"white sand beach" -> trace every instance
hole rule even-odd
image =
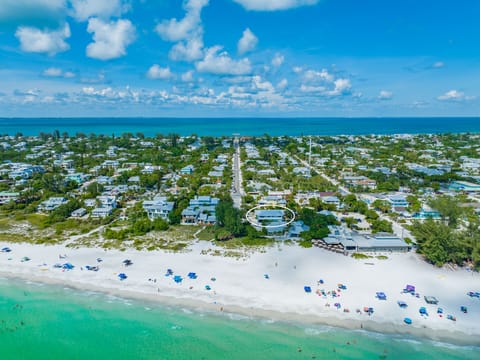
[[[291,245],[281,244],[243,259],[206,255],[201,251],[214,246],[207,242],[198,242],[185,253],[118,251],[93,248],[73,249],[62,246],[50,246],[0,243],[0,248],[9,247],[13,251],[0,253],[0,276],[15,277],[41,282],[61,284],[81,289],[101,291],[121,296],[159,301],[168,304],[228,312],[288,321],[322,324],[392,333],[405,333],[459,344],[480,345],[480,299],[467,296],[468,291],[480,291],[480,274],[464,270],[438,269],[426,263],[415,254],[388,254],[388,260],[369,259],[358,260],[316,248],[306,249]],[[414,285],[420,297],[401,292],[407,284]],[[439,301],[438,305],[427,305],[423,296],[435,296]],[[63,264],[68,262],[75,266],[71,271],[55,267],[54,263]],[[376,299],[376,292],[385,292],[387,300]],[[418,309],[423,306],[427,309],[429,316],[421,316]],[[363,311],[364,307],[372,307],[374,311],[371,316]],[[99,271],[86,271],[86,265],[99,267]],[[409,305],[403,310],[397,303],[400,299]],[[405,317],[411,318],[413,323],[407,326],[403,321]],[[179,284],[174,281],[175,274],[184,278]],[[126,267],[122,262],[127,258],[134,264]],[[344,284],[348,289],[338,292],[338,284]],[[191,279],[186,275],[190,272],[196,273],[197,279]],[[312,293],[306,293],[303,286],[311,286]],[[455,316],[457,321],[447,320],[447,314]],[[460,311],[460,306],[467,306],[467,314]],[[173,276],[165,276],[168,268],[173,271]],[[124,272],[128,278],[120,280],[118,276]],[[436,314],[439,306],[443,309],[443,315]],[[336,290],[337,298],[327,293]],[[334,303],[338,303],[342,306],[337,310]],[[30,261],[21,261],[26,255]],[[323,289],[328,296],[320,295]]]

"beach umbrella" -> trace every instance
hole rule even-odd
[[[406,317],[405,316],[404,321],[405,323],[409,325],[412,324],[412,320],[410,318]]]
[[[118,276],[120,280],[124,280],[127,279],[127,275],[125,273],[122,273],[118,274]]]
[[[387,300],[387,297],[385,293],[383,292],[378,292],[377,291],[376,296],[379,300]]]
[[[309,286],[304,286],[304,290],[306,293],[310,293],[311,291],[311,287]]]
[[[182,278],[181,276],[177,275],[175,276],[174,277],[174,281],[177,283],[181,283],[183,279]]]
[[[466,306],[461,306],[460,309],[462,312],[466,314],[468,311]]]
[[[5,247],[0,251],[4,252],[8,252],[7,253],[12,251],[9,247]]]
[[[70,263],[66,263],[64,264],[63,264],[62,268],[68,270],[72,270],[74,267],[75,266]]]

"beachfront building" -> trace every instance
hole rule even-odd
[[[100,207],[92,210],[91,217],[94,218],[105,218],[113,214],[113,208],[111,207]]]
[[[162,196],[157,196],[152,200],[147,200],[143,202],[143,209],[147,212],[148,218],[152,221],[159,218],[168,221],[168,217],[170,213],[174,207],[174,202],[169,202],[166,197]]]
[[[412,248],[404,240],[393,234],[386,233],[368,234],[361,234],[342,226],[330,225],[329,227],[330,233],[327,237],[321,240],[318,245],[325,248],[338,250],[338,252],[382,252],[386,251],[391,252],[407,252]]]
[[[114,196],[102,195],[104,196],[97,196],[97,201],[100,205],[100,207],[105,207],[116,208],[117,206],[116,197]]]
[[[52,211],[56,209],[60,206],[65,204],[69,201],[68,200],[62,197],[52,197],[47,200],[42,202],[38,207],[38,210],[48,212]]]
[[[276,234],[283,234],[287,227],[286,223],[284,219],[285,215],[285,210],[277,209],[261,209],[255,211],[254,215],[255,217],[255,222],[260,226],[253,226],[258,230],[266,229],[266,230],[269,235]]]
[[[182,218],[181,223],[183,225],[214,225],[216,222],[216,207],[219,203],[219,199],[208,196],[195,196],[195,198],[190,200],[189,205],[186,209],[183,210],[181,214]]]
[[[4,204],[14,201],[18,198],[20,194],[17,192],[0,192],[0,204]]]
[[[287,233],[288,238],[292,239],[296,239],[300,238],[301,233],[311,230],[309,229],[311,228],[302,221],[300,219],[299,221],[295,221],[290,224],[290,227]]]
[[[87,214],[87,210],[84,208],[80,208],[75,210],[71,213],[71,217],[76,218],[80,218],[86,215]]]

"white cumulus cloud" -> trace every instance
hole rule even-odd
[[[238,46],[237,44],[239,54],[244,54],[253,50],[254,50],[258,43],[258,39],[252,31],[248,28],[243,31],[243,33],[241,38],[238,42]]]
[[[476,98],[473,96],[466,96],[463,92],[455,90],[451,90],[449,91],[448,91],[444,94],[437,97],[438,100],[443,101],[460,101],[473,100]]]
[[[181,80],[185,82],[192,82],[194,80],[193,75],[194,72],[192,71],[187,71],[181,75]]]
[[[276,68],[280,67],[283,63],[285,59],[283,55],[278,53],[276,53],[271,62],[272,66],[276,67]]]
[[[98,17],[106,19],[110,18],[112,16],[119,16],[123,13],[127,11],[129,7],[127,2],[123,0],[70,0],[72,8],[73,8],[72,15],[75,19],[80,21],[84,21],[91,17]]]
[[[20,42],[21,49],[26,52],[45,53],[51,55],[68,50],[70,46],[64,41],[71,36],[70,28],[67,22],[63,27],[57,30],[41,30],[37,28],[21,26],[17,28],[15,35],[19,40]]]
[[[176,61],[185,61],[190,62],[201,59],[203,56],[203,40],[201,34],[185,41],[181,41],[175,44],[171,49],[169,53],[169,59]]]
[[[383,100],[388,100],[392,99],[393,95],[393,93],[389,91],[385,90],[381,90],[378,96],[378,99]]]
[[[184,3],[184,7],[186,14],[184,18],[180,20],[173,18],[169,20],[165,20],[156,26],[155,31],[165,40],[174,42],[188,39],[201,25],[201,10],[209,4],[209,0],[189,0]]]
[[[161,68],[158,64],[154,64],[154,65],[150,67],[147,73],[147,77],[151,79],[158,79],[165,80],[169,79],[173,77],[173,73],[171,71],[169,67]]]
[[[240,60],[233,60],[225,50],[221,52],[222,48],[221,46],[214,46],[214,47],[207,49],[204,59],[196,63],[196,69],[200,72],[204,72],[221,75],[245,75],[251,73],[252,69],[251,64],[248,58],[244,58]]]
[[[277,84],[276,89],[280,91],[284,90],[288,85],[288,80],[284,78],[285,79],[283,79]]]
[[[169,59],[176,61],[184,61],[191,62],[203,58],[203,29],[201,19],[201,10],[208,5],[209,0],[188,0],[184,2],[183,7],[186,13],[183,19],[179,20],[175,18],[163,21],[156,26],[155,30],[164,41],[176,42],[169,53]]]
[[[126,55],[126,47],[135,41],[136,33],[135,28],[129,20],[122,19],[115,21],[106,22],[97,18],[90,18],[88,24],[87,30],[89,33],[93,33],[93,42],[88,45],[86,50],[87,56],[102,60],[107,60],[117,58]]]
[[[65,73],[62,69],[54,67],[50,67],[50,68],[45,69],[42,74],[43,76],[48,77],[59,77],[70,78],[75,77],[75,74],[74,73],[70,71],[65,71]]]
[[[317,4],[320,0],[232,0],[235,2],[243,6],[246,10],[265,11],[269,11],[284,10],[298,7],[308,5],[312,5]]]

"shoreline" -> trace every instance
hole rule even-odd
[[[54,279],[41,277],[35,278],[15,276],[9,273],[0,272],[0,277],[14,281],[37,282],[45,285],[60,286],[78,291],[89,291],[108,296],[113,296],[123,299],[149,303],[159,306],[173,307],[179,310],[184,308],[196,312],[204,311],[213,316],[217,316],[222,313],[242,316],[252,320],[264,320],[302,326],[312,325],[317,326],[325,326],[354,331],[364,331],[383,335],[411,337],[415,339],[439,342],[450,345],[472,347],[480,347],[478,336],[466,334],[460,331],[455,332],[441,331],[432,332],[429,328],[401,327],[391,323],[382,323],[371,320],[362,321],[353,319],[343,320],[335,317],[319,316],[314,318],[310,316],[296,313],[286,313],[270,310],[250,308],[233,305],[207,303],[201,300],[178,298],[166,295],[150,295],[126,290],[110,289],[88,285],[79,286]]]
[[[315,294],[304,295],[301,291],[294,295],[295,302],[291,305],[287,298],[282,304],[278,291],[272,291],[273,299],[278,298],[277,303],[269,303],[269,298],[262,298],[261,293],[252,292],[244,283],[235,283],[232,288],[211,285],[216,290],[208,291],[197,289],[194,281],[190,282],[188,287],[170,283],[171,278],[163,278],[153,284],[150,280],[145,284],[137,284],[129,278],[123,282],[115,279],[117,273],[112,273],[111,269],[102,269],[97,273],[76,270],[60,272],[44,268],[39,271],[39,265],[31,262],[5,267],[4,264],[13,265],[12,260],[5,260],[5,253],[0,258],[0,276],[13,280],[17,279],[67,287],[80,291],[92,291],[104,294],[178,308],[186,308],[196,311],[207,311],[213,314],[235,314],[251,318],[277,321],[302,325],[323,325],[352,330],[361,330],[392,335],[409,336],[463,346],[480,346],[480,327],[475,322],[475,313],[480,310],[480,301],[472,302],[475,306],[465,319],[470,319],[469,323],[463,326],[456,325],[451,329],[442,325],[449,320],[442,319],[443,324],[433,317],[425,320],[424,324],[415,319],[413,325],[407,326],[399,321],[387,310],[383,314],[368,316],[364,314],[347,313],[311,304],[317,300]],[[131,269],[122,268],[128,273],[132,273],[136,263],[143,259],[146,263],[153,264],[148,258],[162,257],[194,259],[198,261],[198,254],[193,253],[174,254],[162,252],[150,253],[133,251],[125,253],[95,249],[83,249],[73,250],[58,246],[53,247],[22,244],[22,248],[32,253],[41,251],[56,254],[61,248],[69,252],[68,260],[76,258],[75,263],[89,255],[114,256],[116,260],[134,255],[137,259]],[[208,267],[214,269],[213,262],[218,272],[221,273],[220,264],[225,264],[227,268],[236,263],[250,267],[253,260],[245,259],[241,261],[207,255],[200,255],[200,260]],[[303,249],[282,246],[277,249],[267,249],[267,255],[276,255],[281,252],[287,253],[304,252]],[[343,259],[361,268],[362,264],[350,258],[322,252],[323,256],[333,256],[335,260]],[[137,273],[148,277],[143,268]],[[478,274],[472,274],[472,282],[478,278]],[[238,269],[234,269],[233,273],[238,275]],[[280,287],[286,287],[285,283],[281,282]],[[262,279],[263,284],[271,280]]]

